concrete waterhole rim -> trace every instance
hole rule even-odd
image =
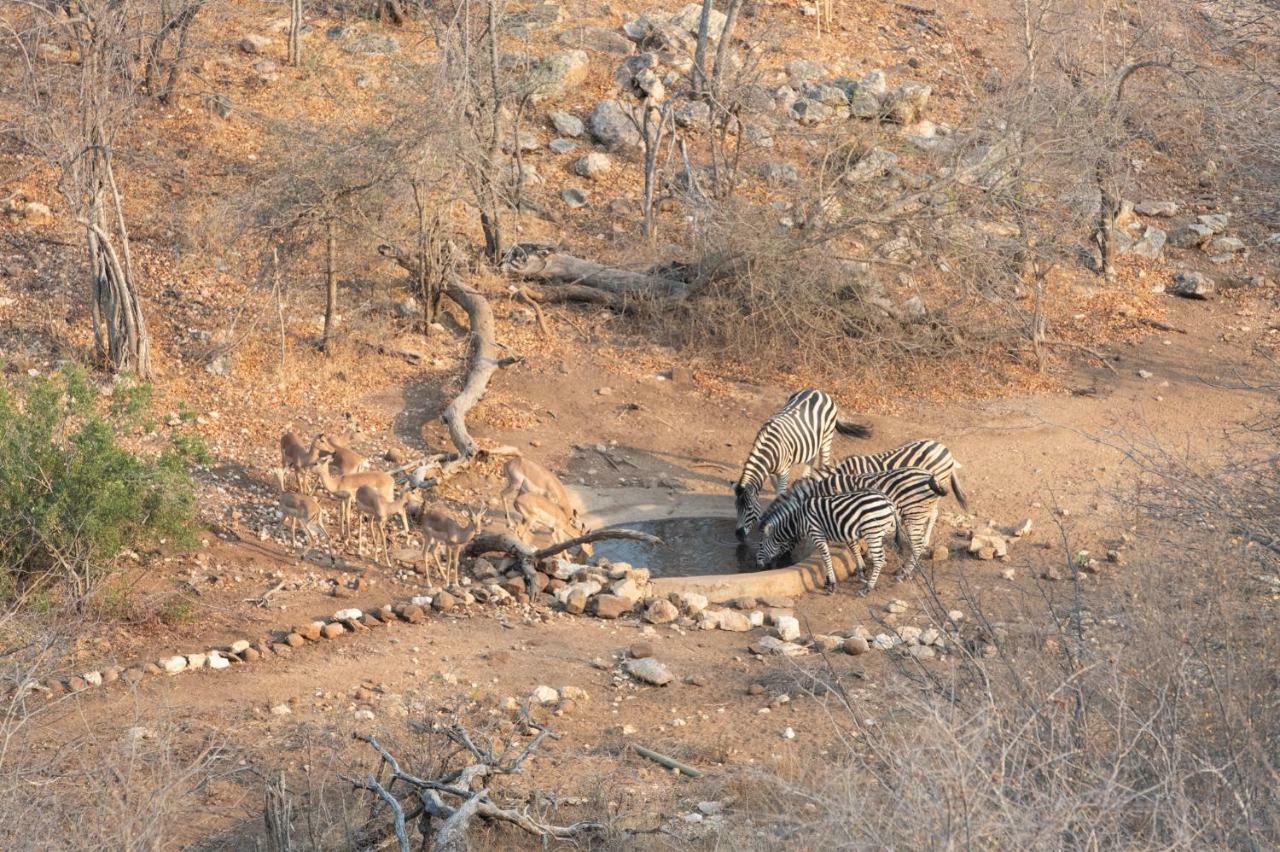
[[[587,509],[583,519],[588,528],[625,527],[629,524],[670,520],[731,519],[736,517],[733,496],[728,493],[668,492],[663,489],[637,488],[573,489]],[[821,560],[816,552],[807,554],[792,566],[753,572],[650,577],[650,585],[655,596],[666,596],[672,593],[694,593],[704,595],[710,603],[723,603],[742,597],[796,597],[822,588],[824,580]],[[853,576],[857,564],[848,548],[831,547],[831,554],[837,581],[844,581]]]

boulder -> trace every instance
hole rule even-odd
[[[239,45],[240,49],[246,54],[255,55],[262,53],[271,43],[271,38],[255,34],[250,34],[241,38]]]
[[[781,616],[775,619],[775,630],[778,637],[785,642],[791,642],[799,638],[800,634],[800,625],[797,619],[793,616]]]
[[[619,55],[626,55],[632,52],[634,45],[627,37],[613,30],[596,26],[580,26],[565,30],[557,36],[558,43],[566,47],[584,48],[589,51]]]
[[[641,659],[654,656],[654,650],[652,644],[646,641],[637,641],[630,646],[628,650],[629,656],[634,659]]]
[[[824,653],[830,653],[841,649],[846,641],[843,637],[827,634],[815,634],[813,637],[813,646]]]
[[[673,681],[674,677],[664,664],[652,657],[628,660],[624,665],[626,672],[633,678],[644,683],[657,686],[664,686]]]
[[[1008,542],[1006,538],[995,530],[989,528],[981,532],[974,531],[971,536],[967,551],[972,555],[976,555],[982,559],[1003,558],[1007,556],[1008,550]]]
[[[588,129],[593,137],[610,152],[629,147],[636,147],[641,143],[640,134],[625,108],[616,100],[606,100],[598,103],[592,112],[587,123]]]
[[[1176,247],[1183,248],[1191,248],[1199,246],[1214,236],[1214,232],[1211,227],[1198,223],[1191,223],[1175,229],[1168,235],[1168,242]]]
[[[563,138],[557,138],[552,140],[548,143],[548,147],[553,153],[560,154],[566,154],[578,149],[578,144],[571,140]]]
[[[749,632],[752,628],[752,624],[747,615],[735,610],[718,610],[717,625],[719,629],[731,632]]]
[[[1197,218],[1198,223],[1207,228],[1215,235],[1225,232],[1229,224],[1229,214],[1200,214]]]
[[[1215,282],[1210,278],[1198,272],[1184,270],[1174,274],[1172,285],[1169,290],[1171,294],[1186,298],[1199,299],[1203,300],[1211,297],[1215,290]]]
[[[665,624],[674,621],[680,614],[676,606],[666,599],[656,598],[646,608],[644,615],[645,620],[653,624]]]
[[[790,106],[790,116],[798,123],[805,126],[814,125],[829,120],[833,115],[833,109],[820,101],[799,98]]]
[[[1168,217],[1176,215],[1179,209],[1179,205],[1173,201],[1143,201],[1134,205],[1134,211],[1141,215],[1159,217]]]
[[[805,59],[796,59],[789,62],[786,67],[789,78],[796,83],[809,82],[826,76],[826,70],[824,66],[814,61]]]
[[[38,202],[27,202],[22,208],[21,213],[25,222],[32,225],[47,225],[53,223],[54,217],[51,209],[45,204]]]
[[[702,4],[690,3],[669,18],[669,22],[691,35],[698,36],[702,12]],[[723,30],[727,15],[713,8],[709,10],[708,21],[708,42],[713,43],[717,41]]]
[[[1234,237],[1218,237],[1213,239],[1205,246],[1205,250],[1212,254],[1231,254],[1240,252],[1245,250],[1245,244],[1241,239]]]
[[[557,690],[545,685],[539,685],[533,689],[530,695],[531,701],[538,704],[553,704],[560,700],[560,695]]]
[[[1144,231],[1143,236],[1130,247],[1129,252],[1148,259],[1155,259],[1160,255],[1167,240],[1166,232],[1153,226],[1147,226]]]
[[[172,675],[184,671],[187,667],[187,657],[180,655],[175,655],[163,659],[158,662],[159,667],[164,673]]]
[[[868,652],[870,648],[869,644],[866,638],[860,637],[851,637],[844,640],[843,648],[846,654],[857,656],[862,655]]]
[[[885,175],[898,164],[898,156],[894,152],[878,147],[874,147],[861,156],[857,162],[841,176],[842,181],[848,184],[855,184],[865,182]]]
[[[800,645],[772,636],[764,636],[749,646],[749,650],[762,656],[800,656],[808,653],[808,649]]]
[[[633,601],[616,595],[608,594],[600,594],[592,599],[594,613],[597,617],[605,619],[615,619],[630,612],[633,606]]]
[[[885,103],[885,114],[891,120],[906,125],[912,124],[923,118],[931,92],[931,87],[926,84],[914,81],[906,81],[895,88],[888,96]]]
[[[587,53],[579,48],[555,54],[538,62],[531,76],[536,80],[536,94],[540,97],[556,97],[582,84],[586,79],[589,68],[589,59]]]
[[[612,170],[612,163],[606,154],[598,152],[591,152],[581,157],[573,163],[572,169],[573,173],[579,176],[594,179]]]
[[[711,112],[709,105],[703,101],[691,101],[683,104],[674,111],[674,119],[677,125],[683,128],[704,129],[710,125]]]
[[[574,589],[564,599],[563,604],[566,612],[572,615],[578,615],[584,613],[590,597],[581,589]]]
[[[633,576],[627,576],[613,582],[610,586],[609,590],[611,594],[626,599],[632,603],[641,599],[644,595],[639,582]]]
[[[684,611],[691,615],[697,615],[707,608],[708,604],[707,598],[703,595],[696,593],[689,592],[679,593],[679,604]]]
[[[783,161],[764,164],[760,169],[760,175],[768,183],[773,186],[796,185],[800,179],[799,174],[794,164]]]
[[[324,625],[321,631],[321,636],[325,639],[334,639],[342,635],[346,632],[346,628],[340,623],[334,621]]]
[[[442,591],[438,594],[433,596],[432,605],[434,609],[440,612],[451,612],[457,605],[457,599],[450,593],[446,591]]]
[[[216,651],[211,651],[208,656],[208,667],[212,670],[220,670],[228,668],[232,665],[229,658]]]
[[[552,111],[548,116],[550,122],[558,134],[563,137],[580,137],[584,131],[584,124],[579,118],[565,111]]]

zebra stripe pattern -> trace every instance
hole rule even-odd
[[[910,545],[910,559],[897,579],[904,580],[910,577],[918,567],[921,554],[928,545],[937,516],[939,499],[948,493],[932,473],[920,468],[903,468],[868,474],[833,473],[825,476],[804,478],[795,482],[788,493],[774,502],[762,515],[761,525],[767,527],[775,515],[782,511],[785,503],[804,500],[818,496],[828,496],[867,490],[877,491],[886,495],[894,504]]]
[[[766,479],[772,478],[775,492],[781,494],[786,490],[788,471],[797,464],[826,467],[830,464],[831,448],[834,433],[838,430],[842,434],[865,438],[871,434],[868,427],[839,420],[837,406],[830,396],[818,390],[809,389],[793,393],[780,410],[765,421],[757,435],[734,490],[737,513],[737,537],[743,541],[757,524],[761,511],[759,495]]]
[[[764,536],[757,558],[757,567],[764,567],[774,560],[788,543],[805,538],[820,551],[825,574],[824,588],[829,594],[835,590],[836,581],[828,543],[851,545],[858,568],[866,577],[865,591],[872,591],[885,564],[884,541],[887,536],[895,536],[900,547],[904,545],[897,510],[888,497],[880,492],[867,490],[844,494],[817,496],[802,500],[777,501],[783,505],[763,528]],[[865,539],[872,568],[869,576],[858,545],[859,539]]]
[[[933,475],[943,488],[949,488],[962,508],[967,509],[967,501],[955,473],[960,466],[948,449],[942,444],[934,440],[922,439],[909,442],[898,447],[873,454],[847,457],[833,467],[815,473],[813,479],[819,479],[839,475],[863,475],[904,468],[919,468]]]

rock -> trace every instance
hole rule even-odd
[[[321,631],[324,625],[324,622],[311,622],[294,627],[293,632],[307,640],[314,641],[318,641],[321,637]]]
[[[1203,300],[1211,297],[1215,290],[1215,282],[1208,277],[1198,272],[1184,270],[1174,273],[1173,282],[1169,290],[1171,294],[1186,298],[1199,299]]]
[[[1134,205],[1134,211],[1139,214],[1144,216],[1169,217],[1176,215],[1179,209],[1179,205],[1173,201],[1143,201]]]
[[[583,580],[568,584],[557,590],[554,594],[556,600],[563,605],[567,602],[569,596],[575,592],[580,592],[589,598],[601,591],[601,584],[593,580]]]
[[[566,154],[578,149],[578,144],[570,140],[561,138],[552,139],[548,144],[548,148],[554,153],[559,154]]]
[[[733,600],[730,605],[734,608],[740,610],[750,610],[755,609],[757,605],[757,601],[755,597],[744,596]]]
[[[537,136],[531,132],[522,129],[514,138],[506,137],[502,143],[502,149],[505,153],[514,154],[517,149],[522,152],[527,152],[537,150],[542,146]]]
[[[421,606],[414,604],[406,604],[398,607],[394,610],[395,614],[403,620],[409,623],[414,624],[422,622],[425,618],[425,612]]]
[[[1177,228],[1167,235],[1168,244],[1181,248],[1195,248],[1214,236],[1213,228],[1197,223],[1192,223]]]
[[[450,592],[442,591],[433,597],[432,605],[435,610],[442,612],[451,612],[457,605],[457,600]]]
[[[559,692],[562,701],[567,700],[582,702],[590,699],[589,693],[580,687],[568,685],[561,688]]]
[[[774,628],[778,637],[784,641],[791,642],[799,638],[800,634],[800,625],[797,619],[792,616],[781,616],[776,619]]]
[[[705,610],[697,614],[697,624],[699,629],[706,630],[718,629],[720,625],[722,610]]]
[[[563,604],[566,612],[572,615],[579,615],[585,612],[589,600],[589,596],[581,589],[573,589],[565,598]]]
[[[848,631],[845,635],[850,638],[857,638],[870,639],[872,635],[870,631],[863,625],[857,625],[852,630]]]
[[[1234,237],[1219,237],[1212,240],[1206,245],[1205,250],[1213,254],[1231,254],[1240,252],[1245,250],[1245,244],[1241,239]]]
[[[301,635],[296,632],[291,632],[285,636],[284,643],[287,647],[296,648],[306,644],[306,640]],[[319,637],[319,632],[317,629],[317,640]]]
[[[634,602],[626,598],[610,594],[600,594],[593,598],[594,613],[597,617],[607,619],[615,619],[630,612]]]
[[[687,592],[679,594],[679,604],[684,611],[691,615],[697,615],[707,608],[708,604],[707,598],[703,595],[696,593]]]
[[[898,158],[896,154],[883,148],[875,147],[861,156],[857,162],[841,176],[842,181],[848,184],[856,184],[884,176],[898,164]]]
[[[669,18],[669,23],[681,29],[688,34],[696,36],[699,31],[702,12],[702,4],[692,3],[685,6]],[[727,15],[713,8],[709,10],[708,21],[708,42],[713,43],[717,41],[723,30]]]
[[[1148,259],[1155,259],[1160,255],[1167,240],[1166,232],[1153,226],[1147,226],[1142,237],[1130,247],[1129,252]]]
[[[211,651],[208,656],[208,667],[212,670],[219,670],[229,668],[231,664],[230,660],[217,651]]]
[[[614,595],[628,600],[633,604],[644,596],[639,583],[632,576],[628,576],[613,582],[610,586],[610,593]]]
[[[786,641],[774,636],[764,636],[749,646],[750,652],[763,656],[800,656],[808,653],[808,649],[792,642]]]
[[[252,34],[244,36],[240,41],[239,44],[240,49],[246,54],[255,55],[262,53],[271,43],[271,39],[265,36]]]
[[[895,88],[887,97],[885,103],[885,112],[888,118],[903,125],[912,124],[923,118],[931,92],[931,87],[926,84],[914,81],[906,81]]]
[[[38,226],[52,224],[54,220],[54,216],[51,209],[45,204],[38,202],[27,202],[23,207],[21,211],[23,219],[29,224]]]
[[[705,129],[710,125],[711,112],[710,107],[705,101],[691,101],[683,104],[674,111],[674,118],[677,126],[684,128]]]
[[[591,152],[581,157],[573,163],[571,170],[578,176],[594,179],[609,172],[612,168],[612,162],[606,154],[598,152]]]
[[[640,144],[640,135],[626,110],[617,100],[605,100],[596,105],[587,122],[588,129],[593,137],[609,151],[614,151],[627,147],[634,147]]]
[[[557,36],[558,43],[567,47],[580,47],[590,51],[620,55],[630,54],[634,47],[633,43],[625,36],[610,29],[596,26],[580,26],[565,30]]]
[[[362,610],[355,608],[345,608],[334,613],[333,619],[337,621],[343,621],[359,619],[363,614]]]
[[[935,658],[936,654],[935,650],[931,647],[927,645],[912,645],[907,649],[909,654],[914,658],[920,660]]]
[[[251,643],[247,640],[238,640],[232,643],[231,643],[228,649],[230,653],[236,654],[240,654],[251,648]]]
[[[81,676],[73,676],[68,679],[66,684],[67,688],[70,692],[79,692],[88,689],[89,685]]]
[[[122,667],[118,666],[111,666],[101,671],[102,684],[108,684],[116,682],[124,671]]]
[[[890,650],[901,642],[897,637],[882,633],[874,635],[871,644],[878,650]]]
[[[749,632],[752,628],[752,624],[750,620],[747,616],[740,612],[732,610],[719,610],[718,613],[717,625],[719,629],[731,632]]]
[[[989,528],[981,532],[976,531],[972,532],[967,551],[972,555],[976,555],[981,559],[1003,558],[1007,556],[1008,544],[1006,537]]]
[[[856,636],[845,639],[843,645],[844,653],[854,656],[859,656],[868,652],[870,648],[869,644],[866,638]]]
[[[800,179],[798,171],[794,165],[788,162],[783,161],[764,164],[760,169],[760,176],[773,186],[793,185],[798,183]]]
[[[271,715],[276,716],[282,716],[291,715],[292,711],[290,707],[287,704],[281,703],[271,706],[270,711]]]
[[[342,635],[346,632],[346,628],[342,624],[335,622],[331,622],[322,626],[321,635],[324,639],[334,639]]]
[[[676,606],[666,599],[658,598],[652,601],[645,610],[644,619],[653,624],[665,624],[674,621],[680,614]]]
[[[398,51],[400,46],[399,41],[396,37],[390,35],[376,34],[370,33],[355,39],[345,46],[342,50],[353,55],[390,55]]]
[[[748,622],[752,628],[756,628],[764,626],[765,622],[765,615],[763,611],[759,610],[751,610],[747,615]]]
[[[815,634],[812,638],[812,643],[814,647],[823,652],[827,653],[834,652],[841,649],[846,640],[842,636],[827,634]]]
[[[790,109],[790,116],[801,125],[810,126],[829,120],[833,115],[833,109],[820,101],[803,99],[795,100]]]
[[[812,60],[796,59],[789,62],[786,67],[787,73],[792,82],[797,83],[809,82],[826,76],[827,72],[824,66]]]
[[[247,663],[258,662],[262,657],[261,652],[255,648],[251,647],[239,653],[241,660]]]
[[[565,111],[553,111],[547,115],[553,127],[560,136],[577,138],[584,133],[584,125],[581,119]]]
[[[187,666],[187,657],[180,655],[176,655],[160,660],[158,664],[163,672],[171,675],[176,674],[185,670]]]
[[[950,552],[946,545],[939,544],[934,547],[931,554],[932,561],[939,562],[949,560]]]
[[[1014,537],[1021,538],[1029,536],[1033,530],[1033,522],[1031,518],[1027,518],[1022,523],[1014,532]]]
[[[892,614],[900,614],[905,612],[909,609],[909,605],[905,602],[899,599],[892,599],[885,607],[885,611]]]
[[[1229,224],[1229,214],[1203,214],[1196,217],[1197,221],[1203,226],[1209,228],[1213,235],[1222,234],[1227,228]]]
[[[136,667],[132,667],[125,670],[121,676],[125,683],[131,685],[137,685],[143,678],[146,675],[143,669]]]
[[[555,703],[560,700],[560,696],[557,690],[545,685],[539,685],[533,689],[530,695],[530,699],[534,702],[545,705]]]
[[[898,628],[898,637],[904,642],[909,644],[918,642],[922,634],[922,629],[913,625],[904,625]]]
[[[586,52],[580,49],[573,49],[556,54],[538,62],[529,76],[536,86],[536,94],[538,98],[557,97],[582,84],[587,77],[589,69],[589,58]]]
[[[674,677],[664,664],[651,657],[628,660],[624,665],[626,672],[635,679],[645,683],[657,686],[663,686],[673,681]]]

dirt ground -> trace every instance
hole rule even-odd
[[[241,758],[240,771],[200,791],[199,815],[175,843],[202,841],[210,848],[250,847],[261,818],[261,780],[281,770],[298,779],[369,767],[368,755],[347,738],[355,730],[398,742],[407,739],[406,720],[431,721],[463,698],[524,698],[537,685],[582,687],[590,696],[549,721],[556,733],[526,769],[525,781],[551,799],[607,804],[629,826],[656,827],[719,795],[733,771],[825,753],[834,732],[827,703],[787,688],[813,661],[755,657],[746,646],[760,635],[694,630],[474,605],[468,613],[433,614],[421,625],[400,624],[305,647],[292,655],[216,671],[148,678],[135,690],[119,684],[62,699],[28,734],[51,750],[74,742],[87,752],[116,747],[135,728],[172,732],[183,750],[214,742]],[[1167,321],[1182,332],[1158,332],[1119,348],[1111,368],[1077,366],[1060,376],[1064,391],[939,405],[912,404],[900,413],[871,415],[876,436],[865,444],[838,437],[838,455],[926,436],[943,440],[960,460],[971,516],[949,502],[935,540],[953,546],[950,561],[928,564],[943,598],[959,608],[961,577],[987,613],[1014,620],[1044,595],[1066,595],[1069,584],[1041,582],[1040,574],[1081,548],[1101,554],[1131,528],[1133,511],[1125,507],[1134,470],[1123,458],[1126,445],[1159,445],[1173,452],[1207,459],[1224,446],[1226,432],[1250,420],[1270,398],[1234,387],[1261,363],[1254,347],[1275,320],[1271,306],[1244,301],[1188,302],[1170,300]],[[607,371],[599,361],[566,358],[534,359],[498,377],[490,412],[515,392],[529,401],[529,421],[511,427],[476,425],[487,441],[515,444],[575,480],[598,487],[627,482],[702,491],[725,490],[759,422],[789,389],[728,383],[708,391],[678,371],[673,380]],[[341,607],[374,606],[415,593],[387,569],[354,562],[343,570],[293,561],[277,540],[260,541],[249,526],[232,524],[243,535],[209,536],[207,548],[151,566],[138,591],[185,583],[195,610],[182,624],[115,628],[107,643],[83,649],[77,664],[129,663],[221,644],[327,615]],[[874,626],[893,597],[911,605],[897,623],[925,625],[921,585],[886,579],[873,594],[860,598],[849,583],[831,597],[815,594],[794,602],[806,635]],[[875,651],[863,657],[831,655],[830,665],[855,680],[854,699],[868,720],[894,711],[876,695],[890,656]],[[1031,518],[1035,532],[1014,545],[1006,561],[983,562],[962,556],[965,526],[1014,525]],[[678,679],[665,689],[634,684],[618,668],[630,643],[648,639]],[[256,458],[224,481],[243,519],[267,480]],[[703,779],[676,778],[628,750],[633,741],[673,754],[707,771]],[[1089,592],[1102,604],[1111,571],[1138,570],[1140,549],[1122,566],[1105,565]],[[361,575],[365,585],[340,602],[327,594],[328,579]],[[449,486],[453,496],[497,491],[497,475]],[[265,609],[250,602],[279,578],[299,586],[274,593]],[[869,404],[845,393],[844,416],[858,418]],[[589,448],[606,443],[617,471]],[[765,694],[748,694],[753,683],[768,683]],[[947,669],[946,656],[926,664]],[[269,712],[284,703],[290,715]]]

